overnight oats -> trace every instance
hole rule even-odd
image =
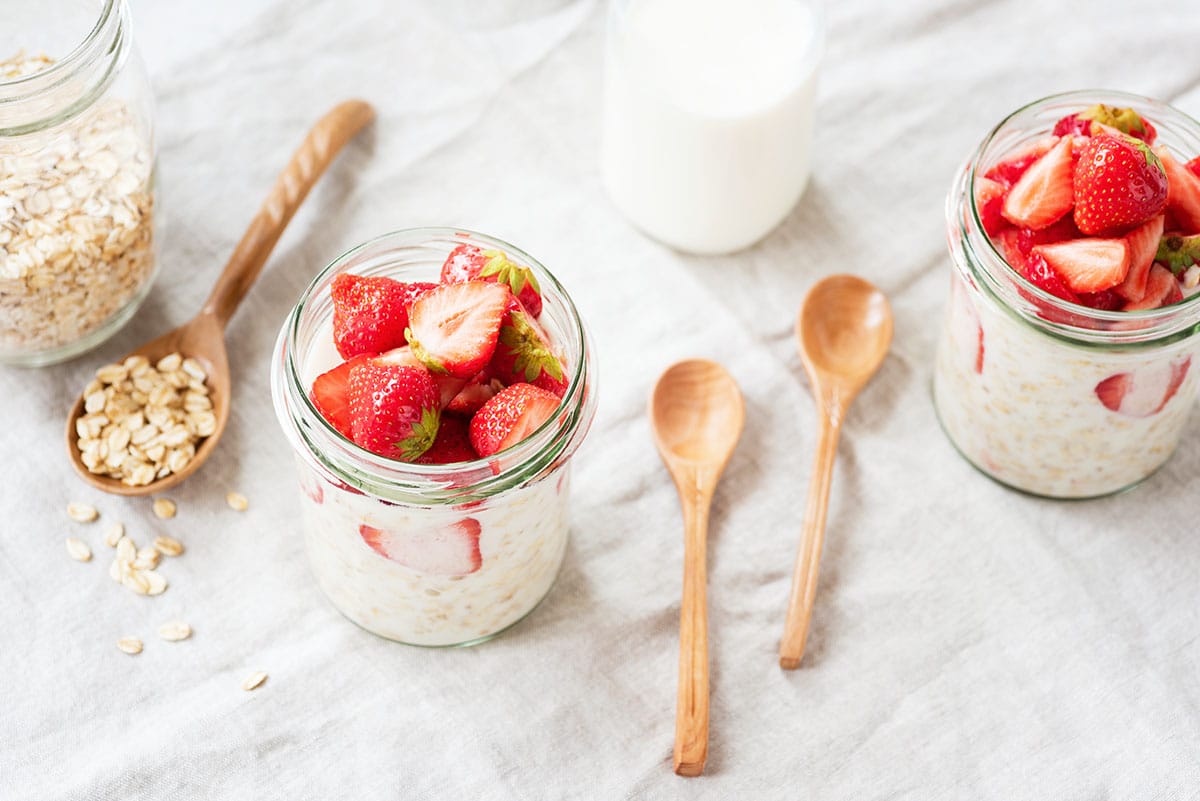
[[[1040,100],[1012,114],[989,135],[959,173],[946,204],[954,271],[934,377],[935,404],[944,429],[962,454],[984,473],[1009,486],[1044,497],[1075,498],[1102,496],[1132,486],[1160,467],[1177,447],[1197,392],[1200,252],[1200,124],[1164,103],[1116,92],[1076,92]]]
[[[343,614],[370,632],[405,643],[432,646],[471,644],[491,637],[526,616],[550,590],[565,554],[569,523],[569,461],[587,433],[595,410],[594,369],[586,331],[566,291],[539,263],[512,246],[484,235],[449,229],[416,229],[385,235],[344,254],[315,278],[283,326],[273,362],[272,388],[277,415],[295,451],[299,467],[305,539],[313,571],[322,590]]]

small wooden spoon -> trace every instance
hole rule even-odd
[[[69,414],[66,431],[67,449],[76,472],[91,485],[106,492],[128,496],[142,496],[157,493],[174,486],[195,472],[212,452],[226,426],[230,409],[231,382],[223,329],[258,275],[282,233],[310,190],[344,145],[375,117],[374,109],[364,101],[353,100],[340,103],[316,123],[277,179],[271,191],[230,258],[199,314],[186,324],[146,344],[127,355],[143,355],[152,363],[174,352],[194,358],[205,368],[216,424],[214,432],[201,441],[193,458],[182,470],[142,486],[129,486],[113,478],[92,474],[83,463],[77,444],[76,421],[84,411],[84,399],[79,397]]]
[[[853,399],[877,371],[888,352],[893,332],[892,311],[884,294],[868,281],[851,275],[834,275],[821,280],[809,291],[802,305],[796,326],[800,355],[817,399],[820,427],[815,466],[805,511],[801,544],[795,565],[783,638],[780,647],[780,666],[785,669],[798,668],[804,651],[815,597],[831,479],[842,422]]]
[[[744,424],[744,401],[734,379],[719,364],[703,360],[693,360],[676,363],[665,371],[654,388],[649,409],[656,445],[680,495],[685,527],[685,544],[674,764],[676,774],[695,777],[702,773],[707,753],[709,692],[708,681],[706,586],[706,541],[709,510],[717,482],[738,441]]]

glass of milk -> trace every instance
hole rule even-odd
[[[609,15],[602,156],[604,180],[614,203],[638,228],[675,249],[702,254],[727,253],[753,245],[785,218],[803,192],[809,176],[816,74],[823,42],[823,14],[816,0],[611,0]]]

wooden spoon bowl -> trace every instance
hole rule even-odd
[[[228,422],[232,389],[224,333],[225,326],[260,273],[273,248],[303,200],[343,146],[374,118],[374,109],[364,101],[352,100],[336,106],[315,124],[276,181],[273,188],[235,250],[198,315],[189,322],[145,344],[126,356],[145,356],[152,364],[175,351],[196,360],[204,368],[216,423],[213,433],[199,441],[195,455],[184,468],[142,486],[131,486],[108,476],[93,474],[84,463],[77,444],[76,422],[84,412],[84,397],[77,398],[68,416],[66,434],[68,455],[75,470],[90,485],[109,493],[127,496],[143,496],[159,493],[180,483],[196,471],[214,450]]]

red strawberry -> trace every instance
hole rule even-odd
[[[444,410],[450,405],[452,401],[463,389],[466,383],[461,379],[447,375],[437,374],[431,374],[433,380],[439,391],[440,408]],[[398,366],[419,367],[426,370],[424,363],[418,358],[410,346],[404,346],[380,355],[375,359],[379,363]]]
[[[490,281],[508,285],[511,291],[525,306],[534,317],[540,316],[543,304],[539,284],[531,269],[517,264],[509,259],[502,250],[484,250],[472,245],[464,244],[458,246],[449,254],[442,267],[440,279],[442,283],[459,283],[475,280]]]
[[[1084,147],[1074,170],[1074,221],[1083,233],[1093,235],[1118,232],[1143,223],[1162,212],[1166,205],[1168,193],[1167,176],[1162,162],[1144,142],[1127,136],[1102,133],[1092,137]]]
[[[1151,265],[1155,260],[1163,230],[1164,215],[1158,215],[1127,234],[1125,238],[1130,254],[1130,268],[1123,282],[1115,288],[1115,292],[1128,301],[1138,302],[1144,297]]]
[[[1065,300],[1076,303],[1080,302],[1078,296],[1069,288],[1061,275],[1049,266],[1045,258],[1039,254],[1031,254],[1027,261],[1023,275],[1032,283],[1050,294]]]
[[[1145,418],[1160,412],[1174,396],[1186,378],[1191,360],[1190,356],[1166,365],[1156,365],[1135,371],[1115,374],[1100,381],[1095,388],[1095,393],[1102,404],[1111,411],[1130,417]]]
[[[525,310],[520,301],[514,298],[509,304],[508,311],[500,329],[498,345],[489,367],[489,372],[504,384],[529,383],[551,392],[560,397],[564,394],[567,386],[567,377],[561,361],[554,352],[549,336],[529,312]]]
[[[371,358],[372,354],[362,354],[318,376],[314,381],[310,390],[310,398],[318,411],[336,430],[348,439],[352,438],[351,427],[351,414],[349,400],[350,372],[353,368]]]
[[[1200,177],[1200,156],[1198,156],[1185,163],[1186,168],[1190,170],[1194,174]]]
[[[1185,236],[1173,234],[1162,238],[1158,244],[1158,248],[1153,258],[1172,271],[1175,276],[1181,276],[1186,270],[1200,262],[1200,234]]]
[[[506,285],[477,281],[441,285],[423,295],[413,304],[410,314],[410,326],[407,335],[414,352],[431,371],[463,379],[474,377],[489,361],[495,350],[501,323],[512,294]]]
[[[360,525],[359,533],[366,544],[383,557],[422,573],[441,576],[459,576],[471,574],[481,569],[482,561],[479,545],[481,530],[479,522],[473,518],[465,518],[447,526],[420,528],[406,527],[397,531],[382,530],[366,525]]]
[[[994,236],[1006,226],[1006,222],[1001,214],[1007,187],[1001,183],[982,176],[976,176],[974,180],[974,191],[975,205],[984,229],[989,236]]]
[[[1132,109],[1098,104],[1077,113],[1063,117],[1056,124],[1053,133],[1057,135],[1076,134],[1083,136],[1091,136],[1104,131],[1105,127],[1116,130],[1151,144],[1156,140],[1156,131],[1154,126]]]
[[[1168,180],[1167,206],[1178,222],[1178,226],[1172,226],[1166,230],[1181,230],[1188,234],[1200,233],[1200,178],[1173,158],[1164,146],[1154,149],[1160,159]]]
[[[1006,186],[1014,185],[1032,165],[1059,142],[1059,137],[1052,136],[1037,140],[1019,149],[1008,154],[1008,159],[991,167],[983,176]]]
[[[479,374],[464,386],[458,394],[445,406],[445,410],[459,414],[472,415],[496,394],[504,388],[504,384],[491,376],[489,372],[485,370]]]
[[[362,353],[380,353],[405,344],[405,328],[408,324],[408,310],[416,296],[436,285],[419,283],[407,284],[385,277],[365,277],[342,273],[334,279],[331,289],[334,312],[333,329],[334,341],[340,355],[347,359]]]
[[[412,462],[430,448],[436,437],[439,423],[440,407],[438,389],[428,371],[421,367],[390,365],[373,359],[351,369],[349,394],[353,440],[359,446],[379,455]]]
[[[1125,301],[1117,292],[1111,289],[1093,293],[1078,293],[1078,302],[1082,305],[1101,310],[1113,311],[1122,309]]]
[[[1073,302],[1079,302],[1078,298],[1066,285],[1061,277],[1049,267],[1044,258],[1032,253],[1034,234],[1044,234],[1045,232],[1032,232],[1027,229],[1010,229],[1001,233],[997,239],[1000,248],[1010,266],[1029,281],[1051,295]],[[1057,228],[1058,224],[1050,228]]]
[[[1170,271],[1157,263],[1151,266],[1144,297],[1139,301],[1130,303],[1125,306],[1125,311],[1136,311],[1153,309],[1172,304],[1182,299],[1182,293],[1177,281]]]
[[[468,420],[451,414],[444,414],[441,418],[437,436],[431,448],[415,461],[421,464],[447,464],[459,462],[472,461],[478,458],[470,442]]]
[[[1006,219],[1019,227],[1038,229],[1045,228],[1069,212],[1074,201],[1072,189],[1072,176],[1073,162],[1070,137],[1062,137],[1049,151],[1026,170],[1012,187],[1004,201],[1002,213]]]
[[[469,431],[471,442],[476,452],[482,457],[487,457],[518,443],[552,417],[559,406],[559,398],[552,393],[527,383],[516,383],[503,390],[481,407],[471,420]]]
[[[1095,292],[1112,288],[1124,280],[1129,270],[1130,258],[1129,249],[1124,239],[1108,239],[1084,238],[1033,247],[1032,253],[1040,255],[1055,272],[1062,277],[1069,288],[1076,292]]]

